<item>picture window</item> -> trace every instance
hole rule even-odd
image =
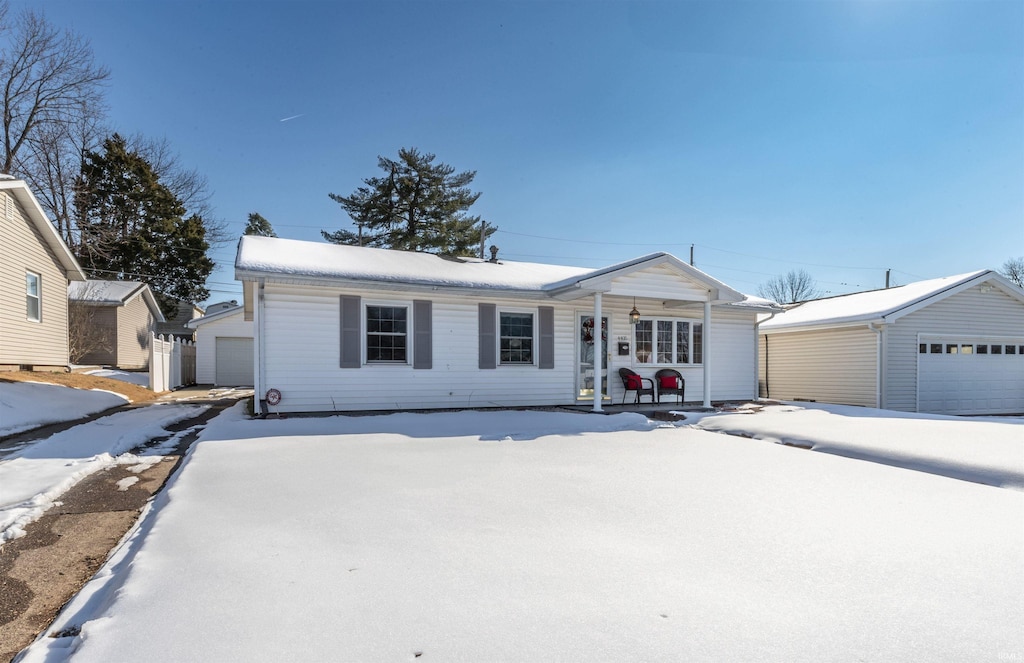
[[[634,330],[635,362],[642,364],[672,365],[687,364],[702,364],[703,338],[703,323],[674,319],[640,319]]]

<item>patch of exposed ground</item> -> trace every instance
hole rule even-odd
[[[131,383],[108,378],[78,373],[57,373],[22,371],[0,372],[0,381],[13,382],[37,382],[55,384],[80,389],[96,389],[114,392],[124,395],[134,403],[150,401],[162,395],[145,388]]]

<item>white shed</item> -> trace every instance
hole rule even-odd
[[[761,397],[786,400],[808,400],[882,408],[902,411],[953,414],[1024,414],[1024,291],[997,273],[986,270],[890,288],[804,302],[760,324],[759,376]]]
[[[253,322],[244,320],[244,313],[241,305],[188,321],[186,326],[196,330],[196,381],[201,384],[213,384],[217,386],[250,386],[254,384]]]

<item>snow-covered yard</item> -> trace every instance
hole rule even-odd
[[[453,413],[247,421],[236,406],[209,425],[170,490],[160,496],[136,533],[50,629],[81,634],[38,640],[25,661],[196,660],[433,661],[1018,660],[1024,656],[1024,493],[923,472],[685,427],[658,427],[636,414],[601,416],[535,412]],[[956,436],[969,440],[1018,435],[1020,424],[952,421]],[[790,420],[805,441],[818,426],[789,411]],[[735,415],[754,423],[763,415]],[[905,429],[914,438],[933,434]]]
[[[0,382],[0,436],[12,434],[47,424],[72,420],[117,406],[127,404],[130,400],[124,395],[107,391],[74,389],[58,385],[32,382]]]
[[[201,413],[207,407],[172,404],[157,404],[117,413],[83,424],[20,448],[0,460],[0,543],[24,534],[24,527],[39,518],[68,489],[86,476],[117,463],[137,465],[140,469],[161,459],[160,452],[168,445],[173,446],[174,439],[148,451],[144,457],[127,452],[137,446],[167,433],[164,427]],[[62,388],[69,392],[91,393]]]
[[[149,388],[149,371],[125,371],[117,369],[98,369],[85,372],[87,374],[127,382]]]

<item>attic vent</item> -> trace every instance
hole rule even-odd
[[[5,217],[8,221],[12,221],[14,218],[14,202],[12,197],[8,194],[4,194],[4,201]]]

